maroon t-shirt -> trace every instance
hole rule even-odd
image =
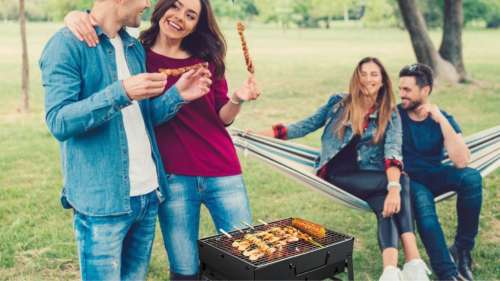
[[[225,78],[216,79],[213,65],[208,65],[212,75],[212,84],[209,93],[202,97],[183,106],[175,116],[167,122],[155,128],[156,137],[165,169],[167,173],[193,176],[228,176],[241,174],[241,169],[232,140],[218,114],[223,105],[228,102],[227,92],[228,88]],[[148,50],[147,55],[147,72],[158,72],[159,68],[177,68],[192,65],[203,61],[197,58],[177,59],[167,57]],[[175,83],[180,77],[169,77],[166,89]]]

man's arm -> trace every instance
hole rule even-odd
[[[470,160],[470,152],[463,138],[461,133],[457,133],[446,117],[437,106],[431,104],[428,109],[431,116],[440,126],[444,139],[444,145],[448,153],[450,159],[454,165],[458,168],[466,168]]]
[[[457,168],[465,168],[469,164],[470,158],[470,152],[461,134],[455,132],[455,131],[447,119],[448,118],[444,118],[439,122],[444,139],[444,145],[448,153],[450,159]]]
[[[182,97],[179,92],[175,85],[167,90],[164,94],[155,98],[151,100],[151,109],[150,114],[153,122],[153,126],[157,126],[169,120],[176,115],[182,106],[187,103]]]
[[[88,48],[81,43],[67,30],[63,30],[55,35],[49,42],[45,48],[40,61],[43,85],[46,93],[45,98],[46,122],[50,131],[58,140],[63,141],[75,136],[82,134],[107,122],[120,114],[121,109],[131,104],[131,100],[140,100],[150,98],[162,94],[167,80],[165,75],[158,73],[143,73],[133,76],[121,81],[116,81],[105,88],[85,98],[81,99],[81,90],[83,82],[82,64],[80,56],[81,48]],[[94,81],[84,81],[89,84]]]
[[[100,91],[84,99],[80,99],[82,80],[79,49],[76,40],[60,31],[48,42],[41,56],[40,63],[43,85],[46,93],[45,98],[46,123],[51,133],[60,141],[64,141],[74,136],[82,134],[103,124],[117,115],[122,108],[130,104],[130,100],[124,90],[121,81],[117,81]]]

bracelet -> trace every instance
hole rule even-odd
[[[229,100],[232,104],[239,105],[241,105],[243,102],[244,101],[238,98],[239,100],[240,101],[235,101],[233,98],[234,95],[230,97]]]
[[[396,189],[400,192],[401,192],[401,184],[399,182],[395,181],[389,181],[387,187],[388,192],[391,188],[395,188]]]

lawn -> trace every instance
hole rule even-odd
[[[0,280],[69,280],[78,278],[78,262],[72,228],[72,213],[59,205],[59,195],[62,183],[58,146],[45,127],[43,109],[43,94],[37,62],[44,44],[61,25],[52,23],[29,23],[28,28],[30,60],[31,114],[21,114],[16,110],[20,104],[20,42],[18,25],[13,23],[0,23],[0,99],[0,250]],[[377,56],[383,61],[395,82],[399,68],[415,60],[407,33],[396,29],[377,30],[373,29],[338,27],[328,30],[283,30],[267,26],[254,26],[249,27],[247,39],[263,94],[259,101],[246,104],[234,127],[257,130],[265,128],[276,122],[290,122],[305,117],[326,101],[331,93],[345,91],[355,64],[364,56]],[[299,216],[323,224],[331,229],[355,236],[354,268],[356,280],[377,280],[381,272],[381,263],[375,234],[376,224],[374,215],[345,208],[270,169],[264,164],[240,155],[255,220],[260,219],[268,221],[293,216]],[[500,79],[500,31],[466,30],[463,35],[466,68],[475,80],[472,84],[453,86],[440,84],[433,94],[433,100],[457,118],[466,135],[500,124]],[[500,193],[497,188],[500,184],[500,170],[485,178],[484,201],[479,235],[474,255],[476,280],[500,280]],[[235,89],[244,78],[245,70],[236,32],[228,23],[223,27],[229,47],[227,58],[227,76],[231,89]],[[149,280],[168,280],[168,264],[158,228],[149,275]],[[456,225],[455,198],[439,204],[438,210],[448,241],[452,241]],[[212,222],[204,209],[199,235],[204,237],[215,233]],[[319,146],[319,132],[298,140],[309,145]],[[436,31],[431,34],[437,45],[441,34]]]

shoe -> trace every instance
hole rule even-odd
[[[400,269],[394,266],[388,266],[386,267],[385,267],[383,272],[379,279],[379,281],[404,281],[402,273]]]
[[[457,267],[460,276],[458,277],[461,277],[466,280],[470,281],[474,280],[471,268],[472,264],[472,258],[470,252],[471,251],[462,250],[457,248],[456,245],[452,245],[449,249],[451,255]]]
[[[427,276],[431,274],[431,273],[424,261],[421,259],[414,259],[404,264],[402,272],[405,281],[429,281],[429,277]]]

